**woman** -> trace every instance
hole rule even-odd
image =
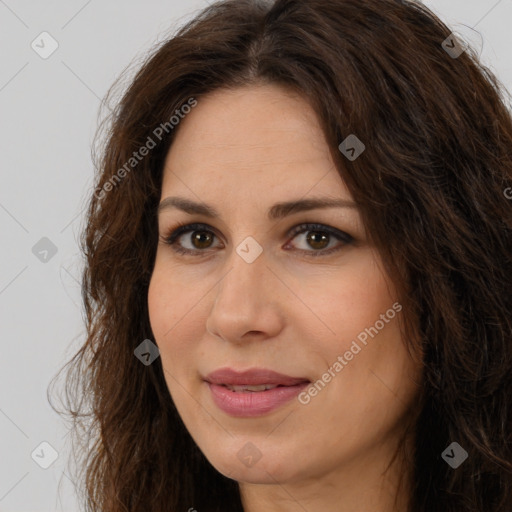
[[[86,267],[82,286],[89,333],[68,374],[82,400],[69,406],[78,426],[84,426],[84,397],[89,398],[91,425],[83,452],[88,511],[259,511],[503,512],[512,510],[512,214],[506,192],[512,184],[512,123],[497,78],[479,64],[471,49],[464,50],[448,28],[421,4],[404,0],[278,0],[274,2],[230,0],[213,4],[153,52],[136,75],[113,114],[83,237]]]

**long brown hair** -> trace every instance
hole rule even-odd
[[[411,512],[511,512],[512,504],[512,200],[512,125],[505,88],[469,48],[456,58],[442,44],[452,31],[420,3],[406,0],[229,0],[212,4],[149,54],[109,117],[94,191],[91,195],[82,244],[86,264],[83,276],[83,296],[88,338],[70,362],[66,380],[67,406],[80,447],[77,453],[83,471],[87,510],[97,512],[242,511],[237,483],[219,474],[200,452],[181,421],[166,386],[160,358],[146,367],[133,353],[143,340],[153,338],[148,316],[147,295],[158,240],[156,209],[160,196],[163,162],[178,128],[168,120],[187,103],[217,89],[261,83],[278,83],[301,93],[317,112],[336,166],[363,214],[363,221],[399,291],[404,317],[404,339],[412,353],[422,351],[424,371],[419,418],[414,427],[415,436]],[[357,160],[349,161],[337,148],[352,133],[367,146]],[[454,441],[467,451],[469,457],[455,470],[440,455]],[[150,137],[156,142],[145,157],[130,161]],[[155,128],[165,126],[162,136],[156,140]]]

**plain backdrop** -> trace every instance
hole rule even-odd
[[[1,322],[0,395],[0,512],[79,512],[79,502],[68,474],[69,437],[65,425],[48,404],[46,392],[50,380],[83,341],[84,330],[81,307],[80,286],[81,258],[77,242],[83,219],[83,209],[92,184],[91,142],[97,126],[100,100],[123,69],[208,4],[205,0],[165,0],[115,2],[111,0],[49,0],[45,2],[22,0],[0,0],[0,138],[1,150],[0,227],[2,241],[0,247],[0,306]],[[426,4],[454,30],[465,36],[478,50],[482,62],[493,71],[508,89],[512,90],[511,32],[512,0],[425,0]],[[52,55],[46,55],[57,45]]]

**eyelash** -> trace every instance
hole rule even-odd
[[[305,223],[299,225],[292,229],[288,236],[294,238],[299,234],[310,231],[325,233],[344,243],[340,246],[327,249],[307,251],[308,250],[298,250],[313,257],[331,254],[340,250],[345,246],[353,243],[354,239],[351,235],[325,225],[312,223]],[[192,224],[180,223],[170,230],[167,235],[162,237],[162,242],[171,246],[174,251],[181,254],[187,254],[195,256],[203,256],[203,254],[211,249],[197,249],[193,250],[183,248],[176,243],[180,236],[186,233],[197,231],[202,231],[210,233],[214,236],[216,236],[214,232],[205,224],[194,223]]]

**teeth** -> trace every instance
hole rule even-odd
[[[248,391],[252,392],[256,392],[263,391],[276,388],[278,386],[276,385],[257,385],[253,386],[247,385],[226,385],[227,388],[233,391],[238,392]]]

